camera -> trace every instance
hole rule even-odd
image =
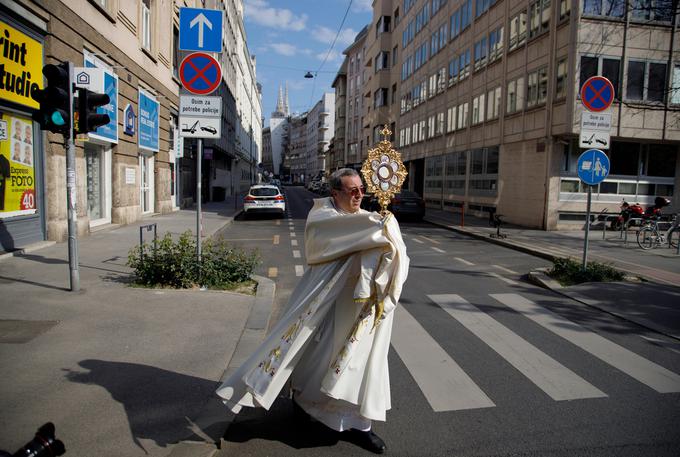
[[[56,457],[65,454],[65,447],[62,441],[55,438],[55,427],[53,423],[49,422],[39,428],[33,439],[18,451],[13,454],[0,450],[0,457]]]

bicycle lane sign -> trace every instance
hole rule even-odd
[[[581,154],[578,160],[577,169],[579,178],[586,184],[592,186],[598,184],[606,179],[610,170],[610,163],[609,159],[605,153],[598,149],[589,149]]]

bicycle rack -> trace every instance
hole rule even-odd
[[[639,221],[637,222],[644,220],[641,218],[631,218],[624,224],[622,224],[622,231],[625,227],[624,236],[624,246],[627,246],[628,233],[631,223],[635,221]]]
[[[139,227],[139,235],[140,243],[139,241],[140,256],[140,260],[143,260],[143,232],[145,231],[150,232],[153,228],[153,241],[154,255],[155,255],[157,240],[157,226],[156,222],[151,224],[145,225]]]

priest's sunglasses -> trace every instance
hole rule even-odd
[[[341,190],[346,193],[352,195],[350,196],[356,197],[363,196],[365,193],[365,188],[366,187],[363,186],[359,187],[355,187],[348,189],[343,188],[339,190]]]

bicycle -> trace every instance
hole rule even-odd
[[[640,248],[644,250],[652,249],[667,243],[669,247],[676,248],[680,239],[680,216],[677,214],[672,218],[670,227],[667,230],[663,231],[659,229],[659,216],[647,222],[637,233],[637,242]]]

